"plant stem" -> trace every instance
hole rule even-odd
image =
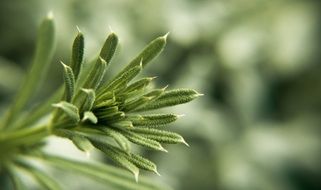
[[[44,138],[50,135],[51,133],[48,129],[47,125],[43,125],[41,126],[28,128],[24,128],[17,131],[11,131],[5,132],[0,134],[0,144],[3,148],[4,145],[12,147],[12,146],[16,146],[30,144],[35,143],[40,141]]]

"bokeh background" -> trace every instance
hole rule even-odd
[[[321,190],[321,51],[321,2],[317,0],[154,0],[90,0],[0,0],[0,113],[10,101],[18,87],[32,57],[38,25],[43,17],[50,11],[54,12],[58,41],[55,59],[45,85],[38,94],[38,99],[44,99],[63,82],[59,60],[69,62],[71,42],[77,33],[76,25],[85,33],[86,47],[86,58],[89,60],[95,56],[111,28],[119,35],[121,46],[109,72],[110,76],[128,62],[151,40],[170,31],[167,48],[145,71],[146,76],[159,76],[155,84],[160,86],[170,84],[170,88],[179,87],[193,88],[206,95],[191,103],[170,110],[187,116],[169,127],[185,136],[190,148],[179,145],[168,146],[169,154],[157,153],[144,150],[138,150],[156,162],[162,177],[150,176],[155,180],[168,185],[177,190],[213,190]],[[61,182],[69,185],[68,189],[106,189],[93,182],[82,180],[72,174],[60,175],[58,171]],[[67,142],[58,141],[51,148],[63,154],[75,155],[75,150],[67,149],[62,144]],[[104,159],[97,152],[93,159]]]

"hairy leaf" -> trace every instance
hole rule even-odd
[[[103,58],[99,57],[97,61],[95,62],[93,66],[84,83],[83,88],[90,88],[95,90],[99,85],[104,75],[105,71],[107,67],[107,63],[106,62]]]
[[[99,142],[93,140],[92,143],[96,148],[100,150],[106,154],[115,162],[128,170],[134,174],[136,181],[138,181],[139,170],[136,166],[123,156],[123,154],[122,154],[110,145],[111,146],[106,146],[106,145]]]
[[[188,146],[189,146],[186,142],[182,136],[176,133],[168,131],[155,129],[153,128],[132,128],[130,130],[147,138],[150,139],[163,143],[174,144],[178,143],[182,143]]]
[[[76,123],[77,122],[79,122],[80,118],[78,108],[74,105],[70,103],[63,101],[60,102],[55,104],[53,104],[53,108],[54,107],[61,109],[72,121]]]
[[[95,116],[93,112],[89,111],[86,111],[85,113],[84,111],[84,115],[82,121],[84,122],[89,121],[94,124],[96,124],[98,121],[97,117]]]
[[[105,60],[109,64],[116,50],[118,43],[118,37],[115,33],[111,32],[113,33],[109,34],[102,48],[100,53],[100,57]]]
[[[108,135],[108,136],[112,137],[122,150],[123,150],[128,154],[130,150],[130,144],[127,138],[119,132],[110,128],[106,127],[100,129]]]
[[[167,150],[163,148],[161,144],[158,142],[154,140],[149,139],[135,133],[125,130],[117,129],[122,131],[120,132],[130,141],[136,144],[140,145],[156,150],[160,151],[167,152]]]
[[[158,98],[155,100],[143,106],[136,110],[137,111],[144,111],[162,108],[165,107],[173,106],[186,103],[191,101],[196,98],[202,95],[203,94],[200,94],[194,90],[188,89],[176,89],[178,90],[173,90],[165,92]]]
[[[124,86],[129,82],[141,71],[142,67],[141,63],[140,65],[134,67],[128,70],[118,77],[113,80],[106,86],[101,87],[101,93],[98,94],[101,95],[106,92],[110,90],[112,90],[121,86]]]
[[[74,73],[76,81],[78,79],[78,75],[79,75],[83,59],[84,51],[84,37],[80,30],[78,30],[78,33],[75,39],[74,40],[72,47],[72,55],[70,67],[71,67]]]
[[[166,35],[159,37],[154,40],[147,45],[139,55],[135,58],[121,71],[119,73],[115,78],[119,77],[120,76],[127,71],[132,68],[141,64],[142,64],[142,67],[144,67],[152,60],[160,54],[163,50],[166,44],[167,34]]]
[[[180,116],[181,115],[169,114],[151,114],[149,115],[140,115],[136,117],[132,117],[131,120],[134,126],[149,126],[156,127],[162,125],[168,124],[173,122],[177,120]]]
[[[73,71],[70,66],[65,65],[62,61],[61,63],[63,66],[63,73],[65,85],[65,94],[66,100],[67,102],[71,102],[72,98],[74,94],[75,84],[75,77],[73,73]]]

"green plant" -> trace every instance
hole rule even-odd
[[[165,125],[178,119],[179,115],[158,113],[149,114],[145,111],[155,110],[165,107],[186,103],[201,95],[194,90],[188,89],[167,90],[166,88],[152,89],[149,85],[155,77],[147,77],[131,82],[151,60],[155,58],[163,49],[166,43],[166,35],[155,39],[119,73],[107,82],[103,79],[105,72],[111,61],[118,44],[118,38],[116,34],[112,33],[108,36],[96,60],[89,62],[83,62],[84,38],[80,30],[73,43],[70,65],[61,63],[63,67],[64,85],[45,101],[30,109],[28,105],[31,99],[41,85],[41,80],[47,72],[48,66],[52,61],[53,54],[55,47],[55,34],[52,16],[48,16],[41,25],[34,60],[21,88],[8,111],[2,118],[0,128],[0,169],[3,174],[9,176],[15,189],[24,189],[24,185],[18,176],[22,170],[31,175],[43,189],[60,189],[59,184],[46,173],[30,161],[35,159],[63,169],[67,169],[82,173],[113,186],[130,189],[159,189],[149,181],[143,180],[138,183],[139,168],[157,173],[158,174],[156,166],[153,162],[131,151],[130,142],[155,150],[167,152],[160,143],[174,144],[179,143],[187,144],[179,134],[162,129]],[[45,153],[42,149],[45,138],[52,135],[70,139],[79,150],[87,152],[94,148],[98,149],[103,152],[116,163],[134,174],[136,182],[127,174],[114,167],[100,164],[92,164],[75,161]],[[39,120],[50,114],[52,116],[43,123]]]

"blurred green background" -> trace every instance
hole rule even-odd
[[[9,103],[18,87],[32,57],[38,25],[43,17],[50,11],[54,12],[58,40],[54,63],[45,85],[37,98],[46,98],[62,81],[60,59],[68,63],[72,41],[77,32],[76,25],[85,33],[86,46],[85,53],[88,60],[96,55],[109,31],[109,27],[119,35],[121,46],[109,72],[110,76],[133,58],[148,42],[160,35],[170,32],[168,44],[163,54],[148,67],[145,74],[151,76],[158,76],[156,84],[160,86],[170,84],[170,88],[179,87],[193,88],[206,95],[191,103],[171,110],[187,116],[168,127],[184,135],[191,148],[178,145],[168,146],[169,154],[149,152],[142,152],[156,162],[162,177],[152,176],[153,180],[160,181],[178,190],[213,190],[321,190],[321,51],[321,2],[317,0],[170,0],[113,0],[51,0],[0,0],[0,113]],[[60,175],[62,183],[69,184],[69,189],[106,189],[101,186],[94,187],[95,183],[81,180],[70,174]],[[55,150],[60,150],[64,154],[73,154],[74,150],[62,149],[57,144]],[[97,154],[93,157],[103,158]]]

